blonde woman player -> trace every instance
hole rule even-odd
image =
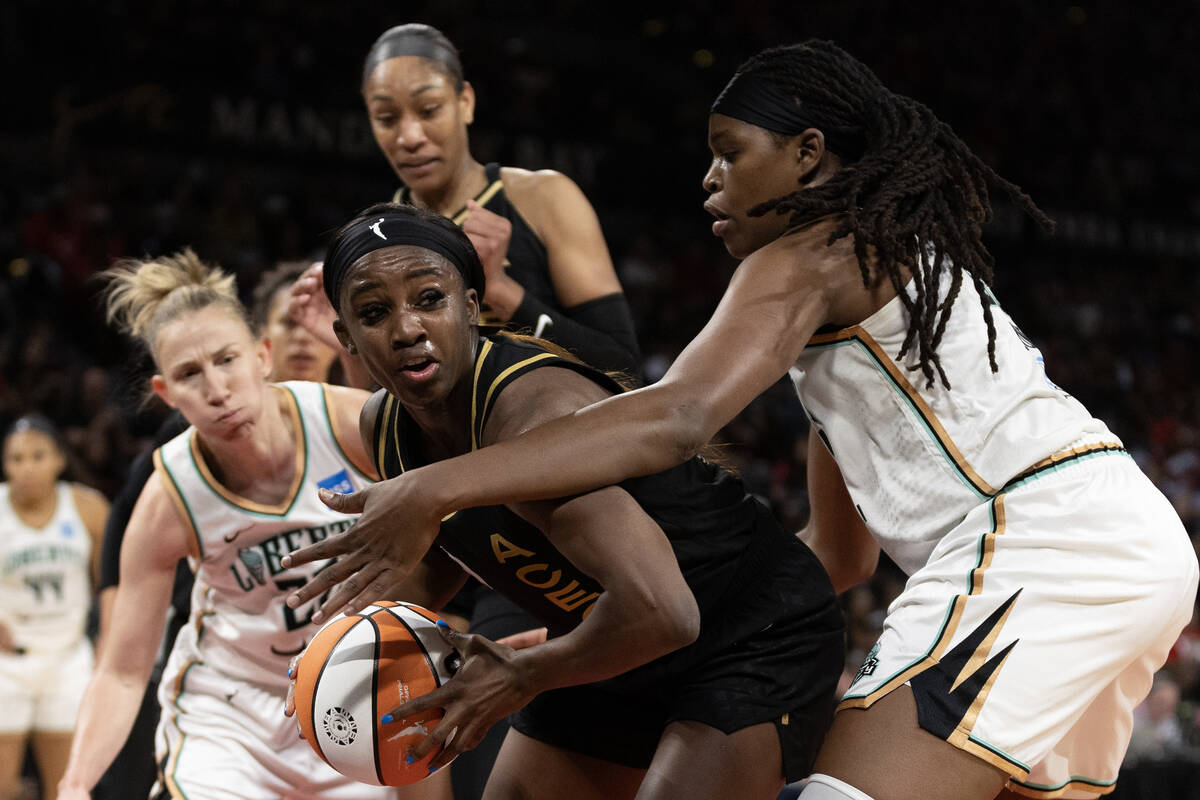
[[[157,370],[151,381],[154,392],[189,421],[191,427],[155,452],[155,471],[140,496],[127,529],[112,620],[98,664],[82,704],[67,771],[58,787],[61,800],[85,797],[120,748],[136,714],[155,657],[178,560],[186,555],[195,571],[191,618],[176,640],[158,691],[162,712],[156,739],[161,775],[153,796],[194,800],[363,799],[394,797],[394,790],[352,782],[322,763],[281,714],[289,660],[313,636],[312,607],[289,609],[282,599],[321,568],[282,569],[279,558],[300,542],[315,542],[351,526],[352,516],[328,511],[316,497],[317,487],[364,488],[372,471],[356,430],[366,392],[308,382],[268,383],[269,349],[255,336],[229,275],[202,263],[189,249],[169,258],[121,264],[109,272],[108,315],[149,347]]]
[[[94,489],[60,480],[67,462],[55,427],[41,415],[19,417],[6,434],[3,443],[4,483],[0,483],[0,709],[0,798],[15,797],[27,745],[31,740],[46,799],[54,796],[51,789],[63,774],[78,706],[93,665],[93,653],[85,631],[99,551],[98,544],[110,504]]]

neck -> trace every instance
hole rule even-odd
[[[200,444],[206,460],[215,478],[226,488],[241,494],[263,482],[263,476],[272,476],[271,482],[290,482],[293,476],[296,445],[293,421],[283,410],[285,399],[281,391],[272,385],[261,416],[254,424],[246,427],[245,433],[234,438],[217,440],[200,437]]]
[[[466,202],[476,196],[487,187],[486,168],[468,154],[461,160],[458,168],[447,183],[437,191],[421,194],[410,190],[410,200],[417,206],[444,216],[450,216],[465,206]]]
[[[9,483],[9,500],[13,508],[23,512],[34,512],[43,511],[56,505],[57,499],[56,484],[52,484],[47,491],[41,494],[24,494],[14,490],[13,484]]]

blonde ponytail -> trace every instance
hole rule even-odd
[[[157,333],[162,326],[187,312],[197,311],[212,305],[223,305],[252,329],[246,311],[237,295],[235,277],[215,266],[203,263],[190,247],[176,254],[148,260],[124,259],[103,274],[110,281],[106,291],[106,316],[110,324],[115,324],[123,331],[144,342],[154,354]]]

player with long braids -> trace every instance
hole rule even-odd
[[[711,109],[708,138],[713,157],[703,181],[714,232],[741,262],[710,322],[655,385],[596,403],[507,442],[413,471],[329,504],[364,514],[350,534],[295,553],[290,564],[339,554],[345,557],[288,601],[303,602],[345,579],[322,608],[359,607],[407,572],[446,514],[462,508],[567,495],[667,468],[694,453],[756,396],[789,372],[812,423],[807,466],[812,518],[802,533],[842,589],[870,576],[882,548],[910,577],[841,705],[801,800],[987,800],[1000,796],[1087,798],[1111,792],[1129,738],[1133,707],[1148,693],[1153,675],[1191,613],[1197,589],[1197,560],[1177,515],[1103,423],[1047,377],[1042,356],[1006,315],[988,287],[992,264],[979,234],[991,214],[988,187],[998,187],[1045,225],[1046,219],[1015,186],[998,178],[928,108],[888,90],[867,68],[830,42],[808,42],[762,52],[734,75]]]

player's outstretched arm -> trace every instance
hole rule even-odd
[[[124,744],[141,703],[162,635],[178,560],[187,555],[187,532],[157,473],[148,482],[134,510],[122,548],[121,575],[106,641],[79,710],[68,766],[58,788],[59,799],[86,798]]]
[[[334,509],[362,515],[356,525],[345,534],[293,553],[285,563],[294,565],[337,556],[345,556],[308,584],[289,602],[300,604],[346,580],[322,608],[326,616],[341,609],[361,610],[371,594],[397,582],[412,568],[436,536],[443,516],[462,508],[569,496],[672,467],[697,453],[722,426],[788,370],[818,326],[843,317],[842,299],[865,291],[851,244],[844,239],[832,248],[826,245],[830,227],[820,224],[766,246],[742,262],[712,319],[657,384],[592,404],[512,440],[418,469],[349,496],[321,496]]]

